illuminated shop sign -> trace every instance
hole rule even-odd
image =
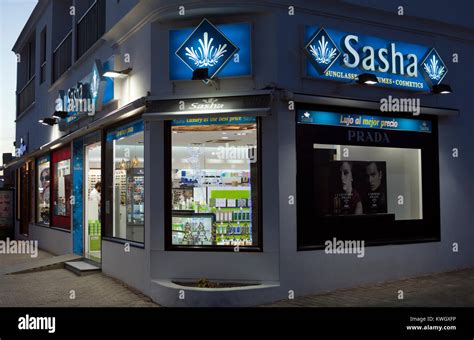
[[[74,86],[66,90],[60,90],[58,97],[55,102],[55,110],[68,112],[68,116],[65,120],[66,123],[71,123],[84,116],[94,116],[96,112],[102,110],[102,106],[113,100],[114,94],[114,84],[112,78],[102,76],[103,72],[113,68],[113,62],[111,58],[103,64],[99,59],[95,61],[91,72]]]
[[[20,144],[18,148],[15,148],[15,155],[16,157],[20,157],[27,153],[28,147],[28,145],[26,141],[22,138],[20,138]]]
[[[205,125],[213,125],[226,124],[224,125],[233,124],[249,124],[256,123],[256,117],[247,117],[202,117],[183,119],[176,119],[172,121],[172,126]]]
[[[378,85],[388,87],[421,91],[429,91],[433,85],[440,85],[448,70],[437,51],[433,48],[402,42],[389,41],[381,38],[350,33],[312,26],[305,26],[305,51],[308,57],[306,69],[307,76],[342,81],[351,81],[357,78],[361,73],[368,73],[376,75],[378,79]]]
[[[107,141],[119,140],[126,137],[134,134],[140,132],[144,131],[144,124],[143,119],[139,121],[133,122],[119,128],[113,130],[107,133],[106,140]]]
[[[298,110],[297,123],[344,127],[389,130],[416,132],[432,133],[432,126],[431,121],[403,118],[385,117],[381,116],[365,115],[341,113],[318,111],[310,111]]]
[[[193,71],[199,68],[208,68],[209,79],[216,76],[225,77],[247,76],[251,75],[251,27],[249,23],[224,24],[215,26],[205,18],[196,28],[190,28],[171,30],[169,39],[170,77],[171,80],[191,80]]]
[[[268,111],[271,105],[271,96],[267,94],[260,94],[262,95],[242,96],[214,97],[206,98],[193,98],[178,100],[166,100],[152,101],[148,103],[148,112],[144,115],[156,115],[171,114],[175,115],[188,114],[217,114],[224,113],[228,114],[232,112],[254,111],[257,115],[265,111]]]

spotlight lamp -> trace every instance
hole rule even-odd
[[[58,122],[57,118],[49,117],[47,117],[37,121],[41,124],[47,126],[47,125],[52,126],[58,123]]]
[[[55,111],[52,116],[55,118],[62,119],[64,119],[68,117],[68,113],[64,111]]]
[[[198,68],[193,71],[192,80],[207,80],[209,79],[209,75],[208,73],[209,69],[207,68]]]
[[[360,84],[373,85],[378,83],[378,79],[377,78],[374,74],[367,73],[363,73],[358,76],[357,82]]]
[[[438,84],[437,85],[433,85],[432,90],[433,93],[438,94],[449,94],[453,92],[449,84]]]
[[[126,68],[128,69],[120,70],[121,71],[113,70],[108,70],[103,73],[104,78],[105,77],[116,78],[126,78],[132,70],[132,68]]]

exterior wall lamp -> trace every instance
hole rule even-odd
[[[198,68],[193,71],[192,80],[209,80],[209,72],[208,74],[209,69],[207,68]]]
[[[436,94],[449,94],[453,92],[449,84],[439,84],[437,85],[433,85],[432,90],[433,93]]]
[[[379,83],[377,77],[373,74],[367,73],[363,73],[359,75],[357,81],[359,84],[372,85]]]
[[[104,78],[105,77],[116,78],[125,78],[129,76],[127,75],[131,72],[132,68],[128,68],[120,71],[114,70],[109,70],[103,73]]]
[[[47,118],[40,119],[38,122],[43,125],[48,126],[46,125],[52,126],[58,123],[58,122],[57,118],[49,117],[45,117]]]
[[[55,111],[52,116],[53,118],[62,119],[63,119],[67,118],[68,114],[67,112],[63,111]]]

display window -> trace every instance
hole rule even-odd
[[[52,152],[52,174],[53,174],[51,183],[52,193],[52,226],[69,230],[71,226],[71,207],[70,200],[72,192],[71,182],[71,151],[69,145],[61,149]]]
[[[37,178],[37,210],[36,208],[37,218],[36,216],[37,223],[45,225],[50,225],[50,198],[51,194],[50,181],[50,159],[49,155],[47,155],[37,159],[37,172],[36,170]]]
[[[144,206],[145,202],[144,165],[144,123],[140,120],[119,127],[106,133],[106,149],[105,162],[106,181],[105,185],[106,191],[105,213],[106,217],[105,236],[133,241],[140,243],[144,243],[144,232],[145,216]]]
[[[224,249],[238,246],[244,248],[259,248],[261,240],[259,213],[259,191],[258,120],[254,117],[221,117],[215,118],[181,119],[168,122],[169,144],[168,158],[165,162],[168,175],[166,197],[168,205],[166,209],[167,217],[166,236],[168,249],[184,249],[211,248]]]
[[[323,246],[325,241],[334,239],[365,240],[367,244],[419,242],[439,240],[439,195],[437,129],[436,118],[407,116],[389,117],[377,112],[355,112],[344,109],[332,111],[315,108],[297,109],[297,177],[298,247],[302,249]]]

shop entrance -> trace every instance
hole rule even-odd
[[[98,262],[101,262],[101,216],[100,212],[101,202],[101,142],[97,142],[85,146],[84,191],[84,256],[88,259]]]

